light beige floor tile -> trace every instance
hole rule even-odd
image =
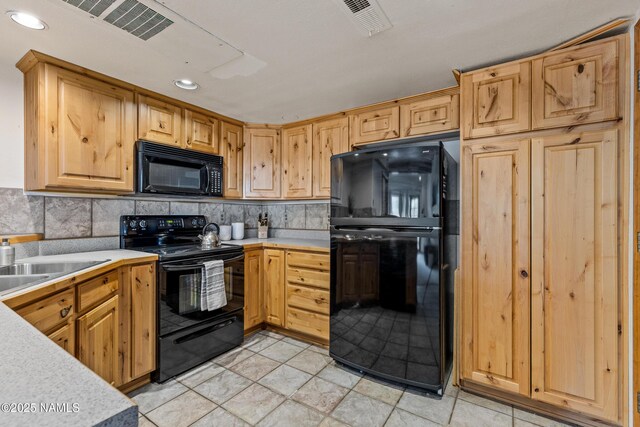
[[[148,413],[147,417],[159,427],[184,427],[188,426],[217,407],[214,403],[192,391],[188,391]]]
[[[513,409],[511,406],[478,396],[464,391],[460,391],[458,395],[458,399],[461,399],[467,402],[493,410],[499,412],[512,416],[513,414]]]
[[[151,383],[131,393],[129,396],[132,400],[138,404],[139,410],[140,413],[145,414],[169,401],[188,390],[188,388],[182,384],[174,380],[170,380],[162,384]]]
[[[190,427],[250,427],[250,425],[241,419],[232,414],[231,414],[221,407],[219,407],[196,422]]]
[[[318,346],[314,345],[312,345],[308,348],[312,351],[317,352],[324,355],[329,356],[329,350],[323,347]]]
[[[395,408],[385,424],[385,427],[436,427],[440,426],[440,425],[401,409]]]
[[[279,366],[280,366],[280,363],[266,357],[257,354],[231,367],[231,370],[241,375],[254,381],[258,380]]]
[[[459,387],[453,386],[453,377],[452,374],[449,378],[447,385],[446,385],[444,393],[448,395],[456,398],[460,390]]]
[[[258,423],[258,427],[285,427],[289,426],[294,427],[313,427],[318,426],[325,416],[303,405],[290,400],[287,400]]]
[[[515,408],[514,409],[514,418],[522,420],[527,421],[538,426],[547,427],[560,427],[569,426],[567,424],[529,412]]]
[[[259,333],[273,338],[274,338],[278,340],[285,338],[285,336],[281,334],[271,331],[267,330],[263,330]]]
[[[317,376],[326,380],[347,388],[352,388],[359,382],[362,377],[362,375],[346,368],[336,365],[330,364],[317,374]]]
[[[313,376],[287,365],[282,365],[262,378],[257,382],[283,395],[288,397],[305,384]]]
[[[303,349],[297,346],[287,343],[283,341],[278,341],[260,352],[262,355],[283,363],[295,356],[299,353],[303,351]]]
[[[536,424],[534,424],[530,422],[518,419],[519,418],[514,418],[514,427],[540,427]]]
[[[363,377],[356,385],[353,389],[358,392],[391,405],[395,405],[403,394],[403,388],[394,385],[386,384],[377,380]]]
[[[319,427],[351,427],[346,424],[342,423],[342,422],[330,417],[326,417],[320,424]]]
[[[348,392],[350,390],[319,378],[315,377],[310,380],[293,395],[292,399],[305,404],[319,411],[327,414],[331,412]]]
[[[224,368],[218,365],[211,362],[208,362],[183,374],[176,378],[179,382],[190,388],[192,388],[222,372]]]
[[[323,369],[331,360],[331,358],[325,355],[306,349],[288,361],[287,364],[301,370],[314,375]]]
[[[212,361],[221,366],[228,368],[247,359],[256,353],[246,349],[241,348],[237,348],[233,350],[223,354]]]
[[[228,370],[226,370],[221,373],[195,387],[194,390],[216,403],[221,404],[251,385],[251,381],[235,373]]]
[[[379,427],[383,426],[393,409],[393,406],[372,398],[353,391],[351,391],[338,405],[330,415],[335,418],[352,426],[357,427]]]
[[[251,424],[255,424],[277,407],[285,400],[284,396],[274,392],[263,386],[258,384],[254,384],[249,387],[222,405],[226,410]]]
[[[307,348],[311,346],[309,344],[291,337],[286,337],[281,340],[290,344],[295,345],[302,348]]]
[[[278,340],[274,338],[261,334],[256,334],[248,339],[246,339],[242,347],[250,350],[255,352],[259,352],[264,349],[277,342]]]
[[[397,407],[437,423],[442,424],[446,424],[449,420],[453,409],[455,398],[445,395],[440,399],[433,398],[424,394],[409,390],[405,390],[397,405]]]
[[[156,425],[144,416],[140,416],[139,419],[138,423],[138,427],[155,427]]]
[[[453,427],[512,427],[513,421],[512,416],[470,403],[464,400],[458,399],[454,409],[450,424]]]

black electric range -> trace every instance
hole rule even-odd
[[[157,274],[157,369],[153,378],[159,382],[165,381],[241,344],[244,331],[244,255],[242,246],[227,244],[214,248],[202,248],[198,237],[206,223],[205,216],[122,216],[120,222],[120,247],[159,255]],[[203,263],[212,260],[223,260],[227,305],[214,311],[201,310],[200,293],[203,274]]]

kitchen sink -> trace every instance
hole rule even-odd
[[[26,263],[19,263],[0,267],[0,295],[15,291],[28,286],[31,286],[100,264],[111,260],[78,262],[58,262]]]

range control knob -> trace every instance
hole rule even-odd
[[[139,222],[139,226],[142,228],[146,228],[147,224],[146,220],[142,220]]]
[[[129,222],[129,226],[132,228],[136,228],[137,226],[137,222],[136,220],[132,220]]]
[[[197,226],[198,222],[199,221],[195,218],[193,218],[191,222],[192,226],[195,226],[193,227]]]
[[[206,224],[205,223],[204,219],[200,218],[199,220],[198,218],[198,226],[202,227]]]

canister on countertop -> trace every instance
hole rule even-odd
[[[8,238],[3,238],[0,247],[0,266],[4,266],[14,264],[15,260],[15,248],[10,245]]]

